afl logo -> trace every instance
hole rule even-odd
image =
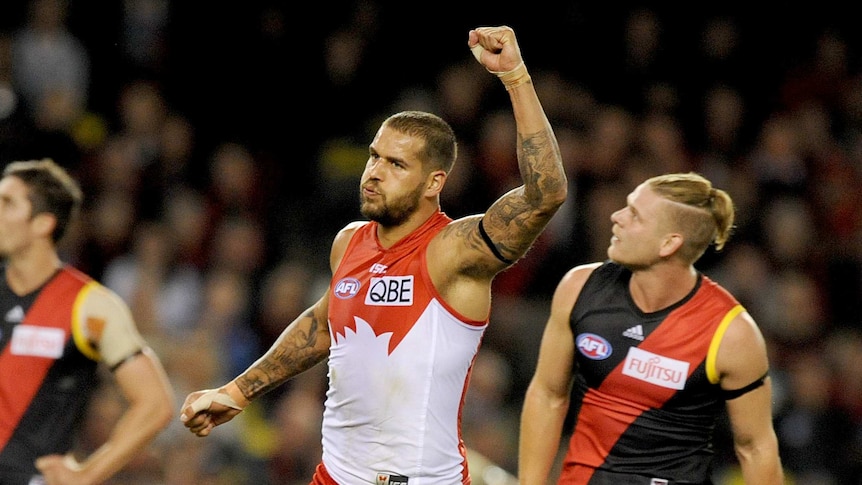
[[[602,337],[591,333],[579,334],[577,338],[577,347],[580,353],[586,357],[593,360],[602,360],[608,358],[612,353],[612,348],[609,342]]]
[[[355,278],[345,278],[337,282],[334,288],[334,294],[337,298],[344,299],[348,299],[354,297],[358,293],[361,286],[360,281]]]

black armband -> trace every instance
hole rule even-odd
[[[512,264],[515,262],[508,259],[503,256],[496,247],[484,228],[483,221],[484,217],[479,220],[478,227],[481,237],[492,252],[499,260],[507,264]]]
[[[724,400],[731,400],[739,397],[762,386],[764,384],[765,380],[769,373],[768,370],[763,376],[746,386],[742,388],[734,390],[722,390],[722,396]]]
[[[126,357],[116,364],[110,368],[110,372],[114,372],[121,366],[141,354],[145,351],[143,349],[139,349],[130,355]]]

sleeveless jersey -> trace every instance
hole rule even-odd
[[[377,223],[371,222],[356,230],[332,279],[328,318],[331,341],[328,376],[329,385],[323,418],[323,464],[331,479],[340,484],[368,483],[372,484],[449,485],[470,483],[465,446],[461,437],[461,412],[472,366],[488,323],[465,318],[449,307],[434,288],[427,270],[426,249],[431,239],[452,220],[439,211],[415,231],[388,249],[381,248],[376,235]]]
[[[63,267],[39,290],[20,297],[12,292],[4,278],[0,278],[0,384],[0,482],[5,484],[28,483],[29,477],[37,473],[33,462],[37,457],[48,454],[64,454],[71,449],[76,425],[83,413],[91,393],[96,388],[97,354],[83,343],[81,324],[74,317],[76,306],[95,282],[85,275],[69,267]]]
[[[589,276],[573,308],[569,321],[576,341],[575,380],[572,401],[574,427],[558,484],[576,485],[644,485],[709,484],[713,454],[712,441],[714,427],[724,405],[715,365],[715,358],[721,338],[729,322],[744,309],[728,292],[704,275],[699,275],[695,288],[684,299],[668,308],[654,313],[642,313],[634,303],[627,288],[632,272],[612,262],[606,262]]]

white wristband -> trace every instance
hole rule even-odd
[[[220,404],[224,406],[239,410],[244,409],[227,394],[221,393],[217,390],[209,390],[203,394],[190,405],[194,414],[206,410],[208,410],[213,402]]]

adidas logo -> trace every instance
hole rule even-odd
[[[631,338],[636,340],[643,341],[644,337],[642,325],[637,325],[624,331],[622,335],[625,337]]]
[[[5,316],[5,322],[21,322],[24,317],[24,311],[20,305],[17,305],[7,312]]]

